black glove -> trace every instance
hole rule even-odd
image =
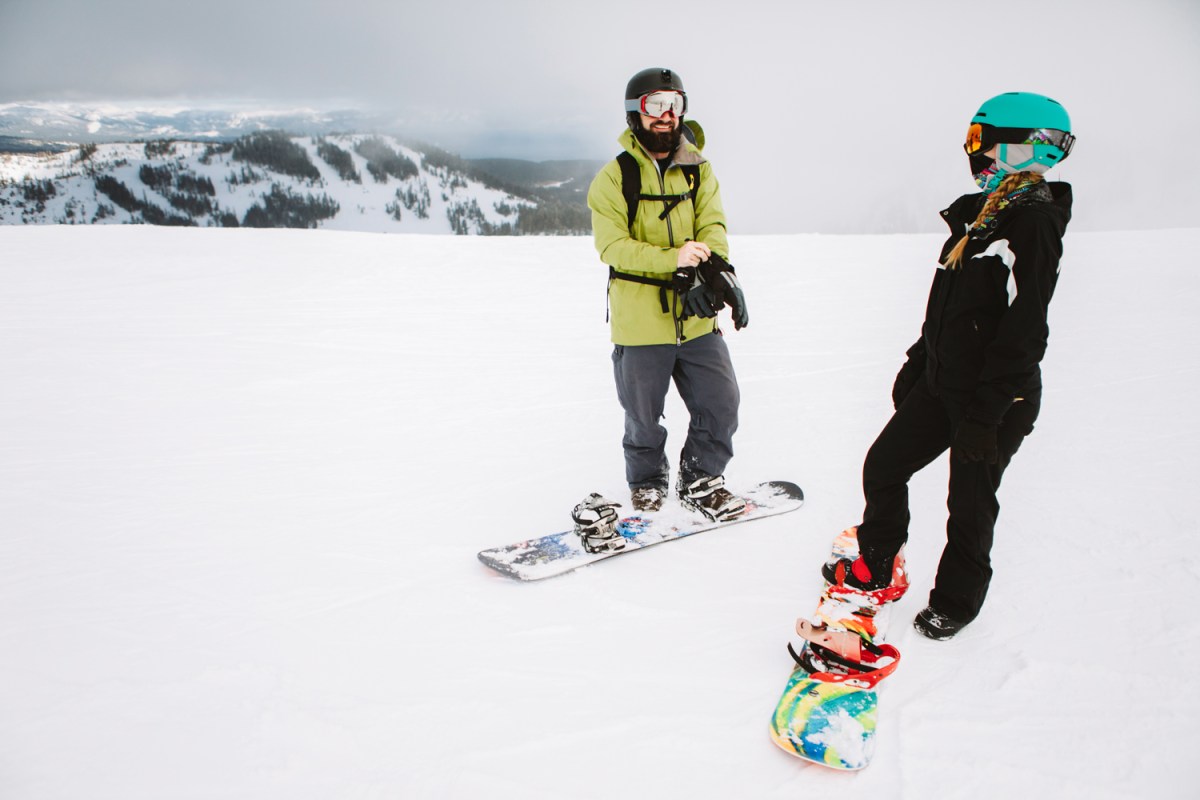
[[[998,457],[997,434],[998,425],[979,422],[971,419],[965,419],[957,426],[951,446],[953,454],[962,462],[985,462],[991,464],[997,463]]]
[[[704,318],[711,318],[716,316],[717,312],[721,306],[711,288],[701,282],[695,267],[678,267],[672,278],[672,283],[682,306],[681,319],[685,320],[693,316]]]
[[[906,362],[897,375],[892,390],[892,398],[894,407],[897,411],[916,383],[921,375],[921,369],[914,367],[911,362]]]
[[[717,254],[713,252],[706,261],[700,263],[698,269],[700,280],[712,289],[717,301],[714,307],[718,310],[728,303],[731,309],[735,330],[740,330],[748,325],[749,319],[744,294],[733,267]]]

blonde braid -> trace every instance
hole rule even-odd
[[[1044,180],[1043,175],[1033,172],[1018,172],[1006,176],[992,193],[988,197],[975,220],[970,227],[973,229],[994,213],[1002,200],[1010,193],[1023,183],[1035,184]],[[961,267],[962,258],[969,236],[969,230],[955,245],[947,255],[943,265],[952,271]]]

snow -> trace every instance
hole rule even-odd
[[[908,627],[926,597],[943,539],[946,471],[940,461],[912,481],[911,592],[894,608],[892,639],[904,661],[882,685],[875,761],[862,773],[840,774],[793,759],[770,743],[767,721],[790,672],[794,619],[815,609],[829,541],[861,514],[860,460],[889,413],[890,380],[918,330],[938,235],[733,237],[733,255],[747,292],[752,325],[728,336],[743,391],[743,418],[729,480],[736,488],[772,478],[796,480],[808,495],[801,511],[630,554],[544,583],[520,584],[488,572],[476,551],[567,527],[570,508],[591,490],[622,498],[621,419],[611,381],[602,269],[587,238],[432,237],[320,231],[0,226],[0,369],[6,389],[0,395],[0,784],[4,798],[377,798],[1192,797],[1200,695],[1189,672],[1200,657],[1200,628],[1191,612],[1200,580],[1194,483],[1197,476],[1195,266],[1200,230],[1069,234],[1051,324],[1043,415],[1004,479],[992,591],[982,616],[952,642],[927,642]],[[677,452],[687,417],[673,393],[666,420]]]
[[[141,221],[143,216],[119,208],[96,188],[96,175],[109,175],[122,183],[139,199],[171,215],[180,215],[163,193],[146,186],[139,176],[140,167],[169,168],[213,183],[215,213],[201,215],[194,221],[201,226],[215,226],[220,212],[231,213],[240,220],[276,185],[300,197],[328,197],[341,207],[336,216],[318,223],[324,229],[381,233],[452,234],[451,211],[461,215],[475,209],[479,219],[468,217],[464,225],[473,233],[480,232],[479,220],[496,227],[515,224],[519,208],[536,206],[536,202],[487,186],[452,169],[426,163],[423,154],[391,137],[348,134],[321,137],[346,152],[361,180],[342,180],[335,169],[319,156],[316,137],[292,135],[291,141],[303,149],[320,176],[316,181],[277,173],[260,165],[234,159],[231,153],[211,153],[209,144],[193,141],[172,142],[166,156],[149,158],[144,144],[126,142],[98,144],[94,154],[81,164],[79,149],[54,154],[0,153],[0,224],[127,224]],[[367,172],[367,161],[354,147],[368,138],[378,138],[414,165],[417,174],[380,183]],[[28,180],[55,180],[56,194],[45,201],[40,211],[35,203],[22,202],[22,183]],[[424,201],[423,213],[400,200],[400,192]],[[247,180],[246,170],[258,177]]]

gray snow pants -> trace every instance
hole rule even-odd
[[[618,397],[625,412],[625,431],[623,439],[627,482],[631,488],[654,486],[666,491],[669,484],[669,463],[665,453],[667,430],[661,423],[667,393],[672,379],[690,415],[690,424],[680,460],[680,472],[685,481],[701,476],[721,476],[733,455],[732,439],[738,425],[739,390],[727,346],[722,337],[715,333],[691,339],[679,345],[614,346],[612,358]]]

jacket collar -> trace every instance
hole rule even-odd
[[[969,225],[973,223],[986,200],[986,196],[982,191],[961,196],[939,213],[955,235],[961,236]],[[1062,216],[1062,226],[1070,219],[1073,200],[1073,193],[1071,184],[1059,181],[1049,182],[1045,184],[1050,188],[1052,199],[1050,203],[1041,205],[1051,207],[1057,216]]]
[[[672,155],[671,165],[689,165],[705,163],[706,159],[696,147],[681,136],[680,144]],[[617,139],[622,148],[641,160],[653,162],[654,158],[648,153],[638,140],[631,129],[626,128]]]

